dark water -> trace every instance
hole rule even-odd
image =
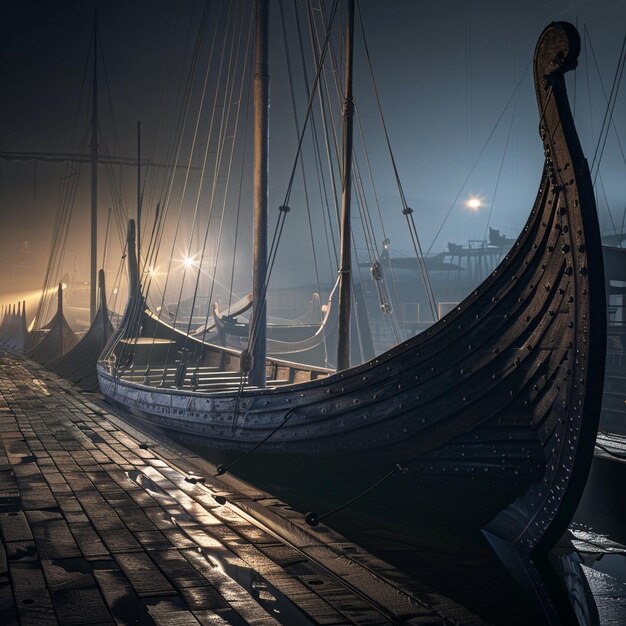
[[[607,574],[622,583],[626,585],[626,554],[603,554],[596,560],[592,566],[596,570]]]
[[[596,460],[594,464],[587,486],[570,532],[565,535],[546,562],[536,564],[531,574],[544,582],[543,591],[549,595],[551,608],[545,609],[532,600],[509,569],[496,554],[482,533],[468,535],[451,520],[447,529],[442,525],[435,533],[430,525],[420,527],[419,506],[406,524],[415,531],[408,534],[395,516],[394,524],[401,532],[387,531],[381,519],[394,516],[392,500],[375,492],[367,495],[358,504],[343,510],[324,522],[357,544],[468,608],[490,622],[514,626],[546,623],[545,611],[555,609],[563,623],[570,624],[576,619],[583,624],[626,623],[626,591],[619,586],[626,582],[626,548],[620,553],[626,541],[626,516],[623,487],[626,483],[626,465]],[[310,503],[294,493],[277,489],[270,480],[247,474],[243,468],[237,468],[237,473],[304,513],[310,509]],[[610,598],[601,598],[599,611],[592,594],[605,593],[588,582],[587,566],[616,580]],[[610,612],[612,619],[604,620]]]
[[[598,610],[600,623],[620,626],[626,623],[626,462],[618,459],[610,459],[595,457],[586,487],[570,528],[575,538],[574,544],[585,565],[594,571],[588,576]]]

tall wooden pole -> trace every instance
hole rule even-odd
[[[351,233],[350,229],[352,161],[353,143],[353,121],[354,105],[352,85],[354,24],[354,0],[348,0],[348,11],[346,27],[346,45],[345,56],[346,60],[343,117],[343,160],[341,235],[339,290],[338,346],[337,359],[337,371],[350,368],[350,318],[351,296]]]
[[[97,26],[97,13],[94,19],[93,55],[92,113],[91,136],[90,146],[91,152],[91,224],[90,277],[90,321],[94,320],[96,312],[97,274],[97,231],[98,209],[97,204],[98,182],[98,125],[97,58],[98,35]]]
[[[254,333],[254,341],[252,347],[253,364],[248,377],[249,384],[265,387],[266,333],[266,316],[265,287],[267,272],[267,215],[268,193],[268,149],[269,103],[268,36],[269,0],[256,0],[256,29],[254,95],[254,237],[253,264],[253,313],[249,330]]]
[[[141,281],[141,233],[142,221],[141,223],[142,211],[141,180],[141,122],[137,120],[137,255],[139,275]]]

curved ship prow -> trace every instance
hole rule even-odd
[[[591,180],[569,109],[563,74],[575,67],[580,47],[578,34],[572,25],[560,22],[547,27],[539,38],[533,63],[545,162],[537,198],[521,235],[493,274],[460,304],[428,330],[361,365],[334,373],[268,360],[268,388],[248,387],[245,372],[239,371],[240,353],[162,337],[170,345],[143,346],[138,312],[144,303],[137,289],[119,330],[97,368],[104,396],[152,424],[209,450],[209,459],[226,467],[246,454],[246,460],[232,470],[276,487],[287,501],[292,494],[300,509],[331,511],[386,477],[383,488],[393,501],[403,533],[427,527],[461,535],[485,532],[529,562],[546,554],[567,527],[581,494],[591,463],[600,410],[605,353],[606,321],[601,243]],[[161,350],[157,376],[150,376],[148,352]],[[202,387],[192,381],[194,369],[213,382]],[[358,502],[355,510],[371,516]]]

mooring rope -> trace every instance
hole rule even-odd
[[[284,416],[282,422],[275,427],[268,435],[248,451],[227,465],[218,465],[216,469],[216,475],[220,476],[228,472],[232,467],[252,454],[272,437],[277,432],[284,426],[294,413],[295,409],[291,408]]]
[[[343,504],[328,512],[320,516],[313,512],[306,513],[305,519],[306,523],[311,526],[317,526],[319,522],[333,515],[354,503],[369,493],[389,478],[398,471],[405,471],[406,468],[403,468],[400,464],[396,464],[393,469],[386,473],[385,475],[363,491]]]

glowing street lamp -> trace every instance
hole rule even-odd
[[[473,211],[477,211],[482,205],[481,199],[475,196],[470,196],[466,202],[465,203],[465,204],[469,209]]]

